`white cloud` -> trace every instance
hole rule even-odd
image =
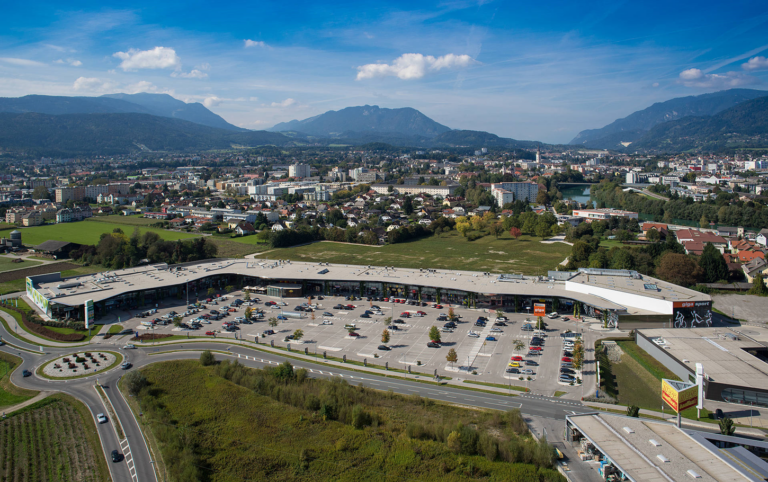
[[[713,89],[724,89],[738,87],[752,84],[758,82],[757,78],[738,72],[731,71],[721,74],[709,74],[702,72],[700,69],[692,68],[683,71],[679,75],[679,82],[687,87],[691,87]]]
[[[211,67],[209,63],[203,63],[196,67],[198,70],[205,71],[209,71]]]
[[[196,69],[194,69],[187,73],[181,72],[174,72],[170,75],[173,77],[190,78],[203,79],[208,78],[208,74]]]
[[[27,67],[40,66],[45,66],[46,64],[37,61],[26,59],[16,58],[0,57],[0,61],[14,65]]]
[[[77,67],[82,66],[82,62],[78,60],[70,58],[66,59],[66,61],[62,59],[57,59],[59,60],[54,61],[54,63],[61,64],[69,64],[69,65]]]
[[[104,92],[110,90],[114,90],[118,85],[109,80],[103,80],[99,78],[94,78],[80,77],[74,82],[73,86],[74,90],[90,92]]]
[[[654,82],[652,85],[652,87],[659,87],[660,84],[658,82]]]
[[[247,99],[251,102],[255,102],[258,101],[259,98],[257,97],[249,97],[249,99]]]
[[[296,100],[295,100],[291,98],[288,98],[281,102],[275,102],[271,103],[272,108],[273,107],[287,107],[296,104]]]
[[[267,47],[267,45],[262,41],[256,41],[248,39],[244,40],[244,45],[246,48],[255,47]]]
[[[222,101],[222,99],[214,95],[215,96],[210,96],[205,98],[203,101],[203,105],[208,108],[213,107],[219,105]]]
[[[757,56],[752,58],[747,62],[742,65],[742,69],[749,71],[762,70],[768,69],[768,58],[761,56]]]
[[[146,92],[150,93],[154,93],[159,91],[158,87],[152,83],[147,81],[139,81],[139,82],[125,86],[124,90],[127,92],[132,94]]]
[[[127,52],[115,52],[113,56],[123,60],[119,66],[125,71],[143,69],[158,69],[173,68],[177,70],[181,68],[181,61],[174,49],[160,46],[150,50],[141,51],[136,49],[131,49]]]
[[[426,56],[421,54],[409,53],[400,56],[391,64],[382,63],[368,64],[358,67],[358,72],[356,80],[368,79],[377,77],[394,76],[404,80],[417,79],[424,77],[426,74],[446,69],[463,68],[477,62],[468,55],[464,55],[448,54],[440,57]]]

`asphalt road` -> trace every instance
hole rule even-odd
[[[32,353],[5,344],[0,350],[22,357],[23,365],[12,374],[12,382],[21,387],[37,390],[58,390],[73,396],[86,404],[94,417],[98,413],[109,413],[94,387],[97,378],[112,403],[126,435],[125,441],[119,441],[111,420],[105,424],[97,424],[102,446],[114,480],[120,482],[157,481],[150,454],[138,423],[117,387],[118,380],[125,372],[118,367],[108,372],[81,379],[54,381],[38,377],[34,372],[44,362],[74,352],[73,348],[46,348],[44,353],[39,353],[39,347],[22,341],[10,334],[0,324],[0,334],[4,340],[20,347],[36,351]],[[331,367],[322,364],[289,359],[294,366],[308,369],[313,377],[322,378],[341,377],[355,384],[361,383],[372,388],[409,395],[415,393],[423,397],[463,405],[500,410],[519,408],[525,415],[563,421],[566,414],[586,411],[579,402],[530,395],[508,396],[433,385],[405,379],[389,378]],[[151,363],[181,359],[197,359],[201,350],[226,351],[244,365],[252,367],[275,365],[289,360],[279,355],[252,350],[243,346],[206,342],[198,342],[139,348],[134,350],[120,350],[133,365],[134,370]],[[117,351],[118,345],[107,343],[94,343],[87,346],[89,351],[108,350]],[[115,448],[125,455],[125,460],[113,464],[110,454]],[[26,378],[22,376],[23,368],[32,371],[33,375]],[[220,360],[226,355],[216,354]]]

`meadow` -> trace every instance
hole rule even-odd
[[[0,256],[0,272],[8,271],[18,269],[27,268],[42,264],[40,261],[26,260],[20,263],[12,262],[17,257],[7,256]]]
[[[332,263],[389,266],[412,268],[450,269],[502,273],[519,273],[529,275],[546,274],[548,270],[554,270],[571,252],[571,246],[563,243],[543,244],[540,238],[525,235],[515,240],[507,234],[499,238],[489,235],[471,242],[454,231],[447,235],[433,236],[391,245],[371,246],[331,242],[320,242],[303,246],[270,250],[260,257],[271,259],[289,259],[299,261],[320,261]]]
[[[95,245],[99,243],[101,233],[111,233],[114,229],[119,228],[128,236],[132,234],[134,227],[129,225],[106,222],[93,222],[85,221],[21,228],[22,240],[25,245],[38,245],[48,240],[65,241],[81,244]],[[170,231],[162,229],[137,226],[140,232],[151,231],[156,233],[166,240],[188,239],[198,237],[198,235]]]
[[[415,395],[403,396],[352,386],[341,380],[331,381],[308,379],[303,371],[284,367],[267,370],[250,369],[228,361],[205,367],[195,360],[153,363],[142,369],[148,383],[139,396],[144,421],[159,445],[163,466],[170,480],[322,480],[345,481],[374,480],[418,480],[563,481],[564,477],[551,468],[552,448],[531,438],[520,411],[504,412],[466,409],[433,402]]]

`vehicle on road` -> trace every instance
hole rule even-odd
[[[98,423],[107,423],[107,418],[103,413],[100,413],[96,416]]]
[[[379,345],[378,348],[380,350],[386,351],[390,351],[392,349],[389,346],[385,345]]]
[[[327,312],[323,312],[323,316],[327,316],[331,317],[334,316],[332,313],[325,311]]]
[[[547,315],[547,317],[551,319],[555,319],[559,317],[559,314],[556,312],[552,312]]]
[[[111,453],[111,458],[113,462],[120,462],[122,458],[122,455],[117,451],[119,450],[113,450]]]
[[[480,334],[472,331],[469,331],[468,335],[469,337],[478,338],[480,337]]]
[[[132,367],[132,363],[130,362],[124,362],[121,366],[121,367],[123,370],[127,370],[131,368]]]
[[[325,319],[324,321],[323,319],[322,325],[332,325],[333,323],[329,320]]]
[[[136,346],[132,344],[126,344],[124,347],[124,349],[136,349]]]
[[[488,341],[497,341],[496,337],[492,336],[486,336],[485,340]]]
[[[24,369],[22,372],[23,377],[28,377],[32,375],[32,373],[28,370]]]

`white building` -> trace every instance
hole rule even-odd
[[[500,207],[508,202],[512,202],[515,200],[523,200],[529,202],[535,202],[539,190],[539,186],[537,183],[528,181],[529,182],[505,182],[491,184],[492,191],[497,190],[506,191],[513,196],[512,200],[507,200],[503,203],[499,203]],[[498,195],[503,199],[510,199],[503,194]]]
[[[289,177],[304,178],[311,177],[311,169],[309,165],[303,164],[297,164],[299,163],[289,166]]]

